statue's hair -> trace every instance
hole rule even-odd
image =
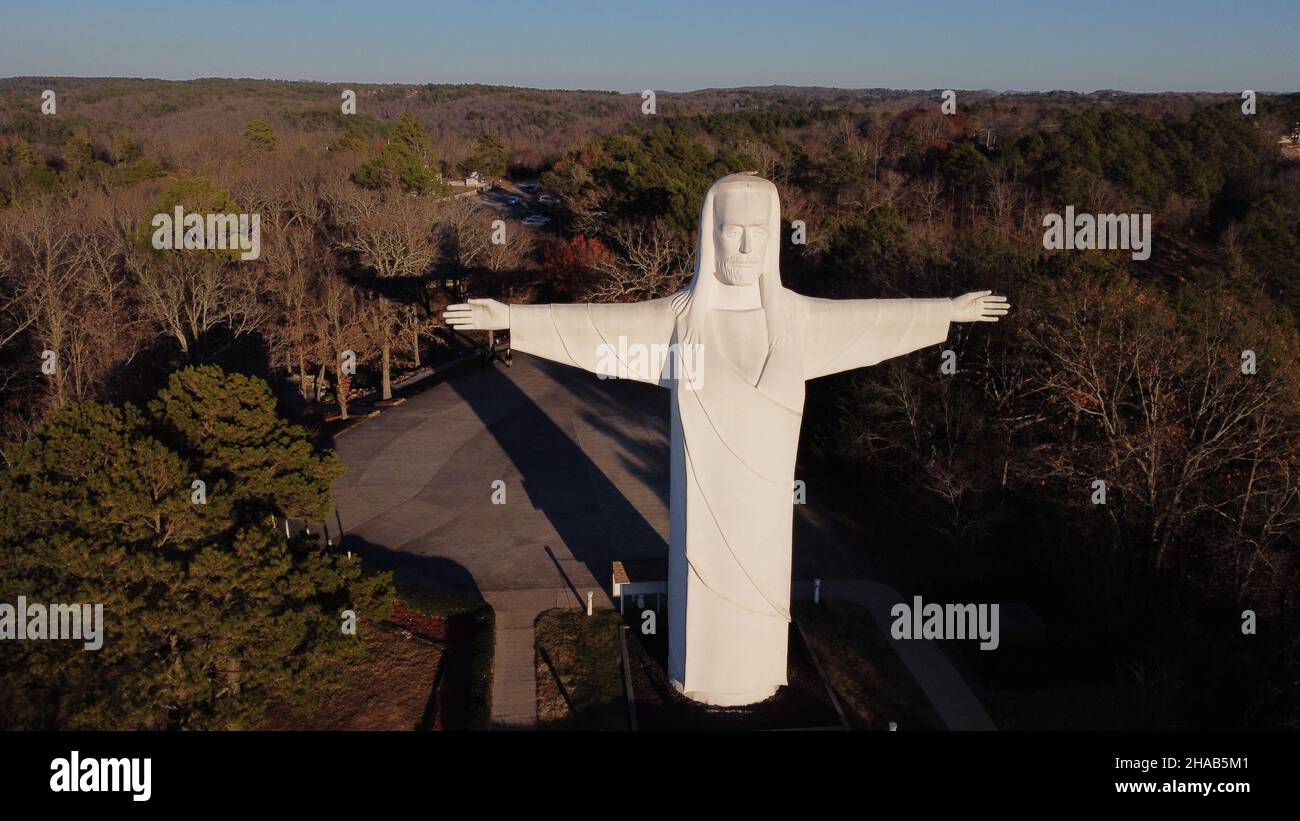
[[[768,243],[759,282],[761,298],[766,318],[769,352],[785,338],[788,325],[779,268],[781,223],[778,191],[774,183],[750,173],[740,173],[726,176],[714,182],[706,193],[701,211],[698,239],[693,276],[686,288],[673,296],[673,304],[678,316],[677,339],[679,343],[698,343],[702,341],[703,327],[714,294],[718,288],[727,287],[716,276],[717,264],[714,231],[714,209],[716,193],[729,188],[763,189],[771,199],[768,221]]]

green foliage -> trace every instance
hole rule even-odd
[[[507,173],[510,161],[510,154],[504,142],[498,137],[491,135],[482,135],[477,139],[474,154],[459,164],[458,169],[461,173],[467,175],[476,171],[483,173],[485,177],[502,177]]]
[[[775,144],[783,141],[782,132],[787,129],[804,129],[819,123],[839,118],[843,113],[835,109],[815,111],[784,107],[773,110],[711,113],[690,118],[691,122],[698,125],[711,136],[729,145],[737,145],[747,139],[758,137]],[[685,125],[685,119],[671,123]],[[871,115],[865,115],[868,122]]]
[[[14,147],[14,160],[15,164],[21,171],[39,165],[44,165],[44,162],[35,151],[27,140],[19,138]]]
[[[207,475],[228,479],[242,510],[260,514],[274,512],[319,521],[327,518],[331,505],[328,489],[343,469],[332,454],[318,454],[303,430],[281,419],[275,412],[275,399],[268,384],[260,378],[226,373],[214,365],[176,371],[148,408],[169,443],[192,443],[197,466]]]
[[[140,144],[127,133],[120,133],[114,137],[112,151],[114,163],[120,164],[135,162],[142,159],[144,155]]]
[[[827,159],[818,168],[820,182],[836,197],[842,191],[857,185],[871,173],[871,168],[862,155],[851,150],[847,146],[841,145],[834,148]]]
[[[389,143],[395,143],[408,149],[426,163],[432,161],[433,151],[432,141],[427,131],[416,116],[410,112],[405,112],[398,119],[392,128],[389,138]]]
[[[431,169],[435,153],[431,138],[417,117],[412,112],[404,112],[391,127],[387,142],[379,155],[368,160],[352,174],[352,179],[360,187],[372,190],[399,188],[407,193],[426,194],[444,194],[448,189]],[[352,132],[349,144],[357,146],[359,134]]]
[[[330,130],[345,130],[362,122],[367,123],[367,128],[374,127],[377,123],[374,118],[364,115],[343,114],[338,106],[322,109],[316,108],[282,112],[279,117],[290,126],[300,130],[312,132]]]
[[[118,185],[128,186],[148,180],[166,176],[168,169],[156,160],[148,157],[144,157],[136,160],[118,163],[113,169],[113,179]]]
[[[1141,204],[1153,208],[1161,206],[1169,195],[1175,193],[1206,202],[1222,188],[1229,175],[1252,168],[1258,137],[1243,117],[1230,115],[1223,109],[1203,109],[1184,124],[1169,124],[1152,116],[1120,110],[1090,111],[1067,115],[1058,131],[1035,133],[1016,142],[1007,152],[1013,163],[1023,162],[1032,169],[1034,179],[1052,196],[1062,202],[1082,202],[1090,181],[1104,179],[1132,193]]]
[[[0,132],[14,135],[31,143],[49,149],[53,149],[64,144],[79,130],[97,130],[97,123],[82,116],[65,112],[67,97],[60,91],[59,104],[59,114],[55,116],[42,115],[36,106],[29,105],[26,99],[15,106],[11,100],[0,99],[0,109],[4,116],[0,118]]]
[[[585,165],[592,183],[603,197],[603,209],[615,219],[641,220],[663,218],[671,225],[686,232],[693,232],[704,193],[714,180],[729,173],[746,170],[740,157],[725,150],[712,151],[690,138],[682,128],[635,129],[606,137],[597,142],[593,157],[588,161],[581,157],[571,158]]]
[[[471,687],[468,728],[472,730],[486,730],[490,728],[492,707],[492,685],[495,643],[495,611],[490,607],[484,606],[473,614],[476,632],[471,647]]]
[[[964,141],[957,144],[940,162],[938,170],[940,176],[948,186],[954,189],[965,189],[982,182],[988,172],[988,162],[986,158],[973,143]]]
[[[871,210],[865,217],[844,219],[831,224],[831,241],[822,261],[824,279],[818,295],[844,297],[892,296],[890,283],[906,279],[906,274],[914,265],[914,251],[912,235],[903,216],[890,205]]]
[[[1289,306],[1300,320],[1300,192],[1290,189],[1266,194],[1255,203],[1245,219],[1244,254],[1251,266],[1263,279],[1269,291],[1281,304]]]
[[[407,193],[426,194],[446,193],[447,186],[439,180],[415,151],[406,142],[390,141],[379,155],[370,159],[354,172],[352,179],[358,186],[372,190],[396,187]]]
[[[91,169],[95,161],[93,144],[88,134],[83,130],[77,132],[65,145],[63,155],[69,173],[76,177],[84,177]]]
[[[1259,160],[1262,146],[1259,132],[1249,118],[1243,117],[1235,104],[1201,109],[1194,113],[1185,124],[1175,127],[1175,131],[1187,143],[1195,158],[1194,162],[1184,169],[1196,175],[1189,187],[1203,199],[1220,192],[1231,178],[1256,174],[1260,169]]]
[[[238,213],[241,209],[229,192],[219,187],[211,180],[205,177],[195,176],[177,180],[161,193],[159,201],[159,210],[170,213],[178,204],[188,212],[219,213]]]
[[[393,183],[394,177],[390,165],[391,155],[381,153],[381,155],[372,158],[361,165],[352,175],[352,181],[360,187],[370,190],[377,190],[387,187]]]
[[[230,194],[206,177],[187,177],[174,181],[160,193],[156,211],[174,217],[174,209],[179,206],[187,214],[237,214],[243,210]],[[144,275],[173,266],[184,264],[183,258],[172,251],[155,249],[151,242],[156,229],[149,218],[137,222],[134,240],[137,250],[154,264]],[[149,159],[117,167],[114,171],[115,179],[128,184],[137,176],[158,175],[164,171]],[[186,250],[184,254],[200,254],[215,258],[236,259],[240,253],[238,249]]]
[[[365,151],[368,145],[368,140],[364,129],[356,123],[349,123],[342,136],[329,146],[331,151],[346,151],[361,152]]]
[[[305,433],[277,419],[266,383],[207,368],[177,373],[146,414],[129,405],[119,408],[91,402],[65,404],[16,450],[0,485],[0,600],[12,603],[22,594],[31,602],[103,603],[106,628],[103,649],[85,652],[78,641],[0,642],[0,714],[8,727],[109,728],[234,728],[255,726],[269,698],[295,699],[329,682],[347,658],[362,651],[359,638],[341,633],[339,613],[350,608],[364,618],[384,617],[393,603],[388,576],[363,576],[358,560],[323,551],[312,537],[285,538],[268,516],[280,503],[322,514],[328,507],[329,481],[339,474],[334,458],[312,452]],[[207,481],[207,504],[191,503],[191,481]]]
[[[26,167],[19,171],[18,186],[20,196],[39,196],[56,192],[62,187],[60,178],[56,171],[43,164],[39,164]]]
[[[955,287],[963,287],[960,283],[978,283],[981,288],[990,289],[999,294],[1015,292],[1041,277],[1035,248],[1028,249],[993,230],[987,229],[964,235],[957,240],[949,254],[950,279]]]
[[[539,183],[542,188],[557,195],[564,201],[575,201],[591,184],[591,176],[586,167],[575,157],[564,157],[556,162],[551,168],[540,176]]]
[[[248,150],[254,153],[275,153],[278,149],[278,138],[271,124],[263,119],[253,119],[246,125],[243,135],[245,146]]]

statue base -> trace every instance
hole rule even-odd
[[[667,635],[662,620],[658,634],[644,635],[639,631],[640,622],[628,618],[629,628],[622,633],[627,647],[628,675],[638,730],[741,730],[842,729],[843,725],[829,693],[796,627],[790,626],[787,660],[787,684],[770,691],[729,694],[709,694],[714,701],[724,700],[731,703],[705,703],[693,698],[667,675]]]
[[[778,687],[741,693],[705,693],[686,691],[681,683],[674,680],[670,682],[674,689],[685,697],[697,703],[712,706],[727,707],[746,706],[767,700],[776,694]]]

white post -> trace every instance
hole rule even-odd
[[[285,526],[286,538],[288,538],[291,536],[290,531],[290,527],[288,518],[286,516],[285,523],[284,521]]]
[[[587,595],[587,616],[593,616],[593,602],[594,592],[590,590]]]
[[[819,606],[820,602],[821,579],[819,578],[814,580],[814,604]]]

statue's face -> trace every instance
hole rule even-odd
[[[771,197],[766,189],[757,186],[724,188],[714,196],[714,216],[717,277],[726,285],[748,285],[756,281],[761,272],[769,239],[768,231],[771,203]]]

